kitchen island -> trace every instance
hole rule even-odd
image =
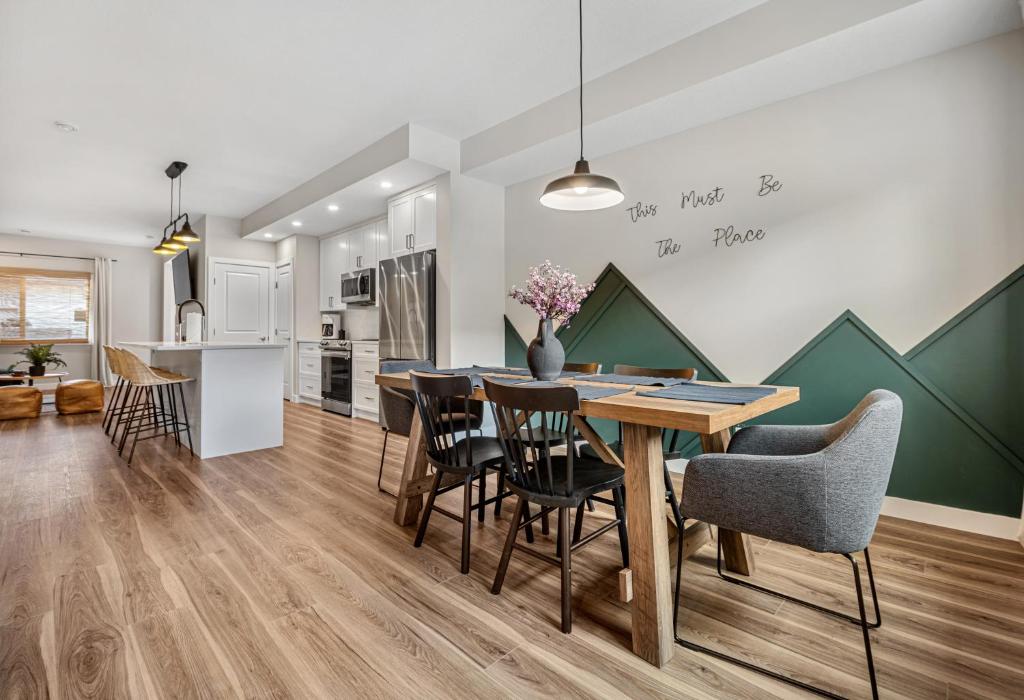
[[[143,342],[120,342],[118,346],[134,353],[150,365],[191,377],[196,381],[184,384],[185,399],[195,454],[202,459],[279,446],[283,445],[283,405],[284,345],[267,343],[253,344],[223,342],[187,343]]]

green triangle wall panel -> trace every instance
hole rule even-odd
[[[505,343],[505,366],[510,367],[526,367],[526,356],[527,346],[506,315],[504,319]]]
[[[866,393],[878,387],[896,392],[904,401],[904,417],[899,446],[888,491],[891,496],[990,513],[1013,516],[1020,515],[1024,478],[1013,458],[999,443],[853,314],[847,311],[765,381],[770,384],[800,386],[801,401],[766,416],[759,423],[814,424],[831,422],[844,416]]]
[[[991,433],[1019,459],[1024,461],[1024,411],[1019,407],[1024,393],[1024,266],[1016,271],[910,351],[905,357],[923,374]]]

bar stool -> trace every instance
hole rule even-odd
[[[105,434],[110,434],[111,429],[116,429],[115,418],[121,414],[131,385],[122,375],[120,353],[124,351],[105,344],[103,349],[108,368],[112,374],[117,378],[106,408],[103,421],[104,430]],[[115,441],[112,435],[111,442]]]
[[[138,441],[161,436],[173,436],[177,446],[181,444],[180,434],[185,431],[190,451],[194,451],[182,385],[194,379],[179,374],[150,367],[129,351],[117,350],[121,374],[129,385],[129,392],[133,392],[122,406],[118,420],[123,427],[118,449],[122,455],[130,434],[133,438],[127,460],[130,465]],[[180,400],[181,418],[178,417],[178,404]],[[148,430],[150,434],[142,436],[143,432]]]

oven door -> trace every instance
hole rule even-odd
[[[322,409],[344,415],[351,415],[352,370],[351,351],[321,351]]]

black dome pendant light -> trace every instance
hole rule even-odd
[[[588,163],[583,154],[583,51],[582,0],[579,0],[579,27],[580,119],[580,157],[575,166],[573,174],[554,180],[547,185],[540,199],[541,205],[555,209],[573,211],[597,210],[616,205],[625,199],[615,179],[591,173]]]

